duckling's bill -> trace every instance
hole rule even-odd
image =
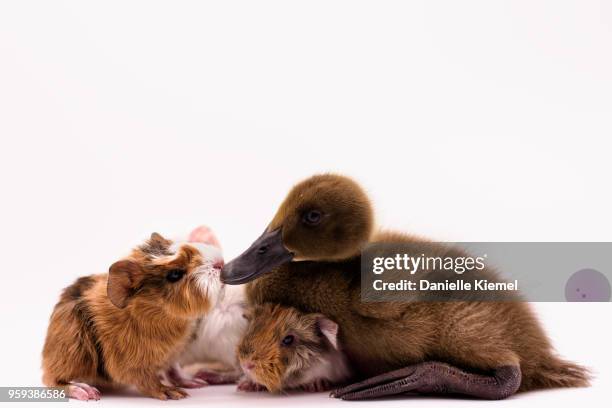
[[[234,285],[247,283],[268,272],[292,260],[295,255],[284,247],[282,236],[282,228],[271,231],[266,231],[243,253],[232,261],[225,265],[221,273],[221,280],[225,283]]]

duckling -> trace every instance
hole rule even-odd
[[[407,393],[461,394],[484,399],[503,399],[517,392],[546,388],[587,386],[590,376],[585,368],[557,357],[547,337],[527,303],[521,301],[495,302],[361,302],[360,253],[365,244],[379,242],[402,243],[427,242],[415,236],[394,232],[378,232],[374,230],[373,208],[363,189],[353,180],[339,175],[325,174],[314,176],[299,183],[291,190],[263,234],[242,254],[226,265],[222,271],[222,280],[229,284],[248,283],[246,289],[248,301],[252,304],[274,303],[296,308],[306,313],[323,313],[339,325],[339,341],[357,372],[359,382],[335,390],[331,396],[348,400],[362,399]]]

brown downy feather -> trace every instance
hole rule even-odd
[[[413,243],[426,241],[418,237],[394,232],[373,232],[373,213],[366,195],[354,181],[342,176],[327,174],[312,177],[298,184],[288,195],[267,230],[281,230],[283,243],[301,262],[288,262],[247,284],[247,297],[252,304],[275,303],[293,307],[307,313],[322,313],[340,325],[339,340],[362,379],[413,364],[430,360],[444,361],[462,368],[479,372],[490,372],[498,367],[520,365],[522,373],[521,391],[545,388],[585,386],[589,384],[588,371],[581,366],[561,360],[556,357],[548,339],[527,303],[520,300],[505,302],[361,302],[359,250],[369,242]],[[305,225],[302,220],[314,208],[321,217],[317,225]]]

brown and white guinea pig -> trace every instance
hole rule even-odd
[[[238,389],[244,391],[257,391],[265,389],[274,393],[290,390],[298,390],[314,392],[327,390],[334,386],[346,383],[352,376],[347,360],[338,343],[338,325],[323,315],[303,313],[294,308],[268,303],[251,307],[246,314],[249,323],[245,335],[238,348],[239,360],[245,376],[238,385]]]
[[[191,338],[198,318],[204,314],[216,303],[222,288],[219,276],[223,261],[220,250],[214,246],[201,243],[175,243],[154,232],[144,244],[132,250],[130,254],[110,267],[109,273],[82,277],[64,290],[52,313],[42,356],[43,378],[44,385],[65,387],[68,397],[85,400],[101,398],[96,386],[133,385],[144,395],[164,400],[184,398],[188,394],[180,388],[204,386],[204,381],[187,381],[181,377],[172,376],[173,382],[164,384],[159,374],[170,369]]]

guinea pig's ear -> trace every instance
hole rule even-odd
[[[338,327],[337,323],[322,315],[317,315],[316,322],[318,328],[323,336],[325,336],[329,342],[330,342],[334,349],[338,349]]]
[[[162,249],[167,248],[172,244],[172,241],[168,240],[158,233],[157,232],[153,232],[150,237],[147,243],[151,247]]]
[[[217,247],[217,248],[221,249],[220,244],[216,236],[210,228],[203,225],[196,228],[189,234],[188,241],[191,242],[197,242],[206,244]]]
[[[135,288],[140,282],[143,272],[139,264],[132,260],[126,259],[114,263],[109,270],[109,275],[107,285],[107,293],[109,298],[114,305],[119,308],[125,308],[132,293]]]

